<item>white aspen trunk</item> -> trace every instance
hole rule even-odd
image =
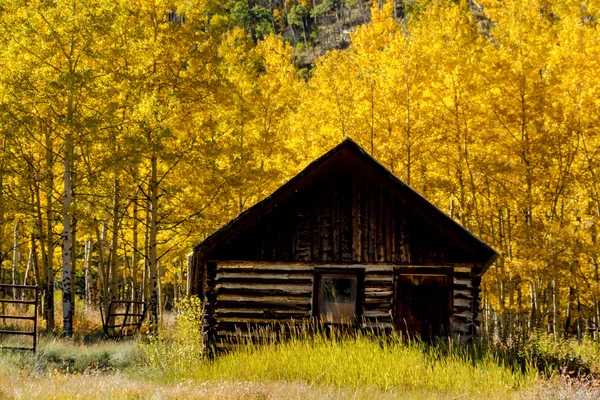
[[[147,302],[149,298],[149,290],[148,286],[149,278],[149,254],[150,232],[150,223],[151,217],[150,206],[149,202],[147,202],[145,222],[144,245],[144,261],[142,283],[142,300]]]
[[[158,306],[159,320],[162,324],[163,318],[163,309],[164,303],[162,286],[161,273],[161,265],[158,261],[157,264],[157,274],[158,296]]]
[[[33,228],[31,235],[32,268],[34,280],[34,285],[40,287],[40,281],[39,267],[37,249],[36,243],[35,236],[34,232],[37,224],[35,222]]]
[[[71,268],[70,272],[71,288],[71,311],[73,316],[75,316],[76,305],[75,300],[76,296],[75,289],[75,281],[77,262],[77,252],[76,254],[77,246],[77,242],[76,238],[77,232],[77,220],[74,214],[72,217],[72,224],[71,245],[72,243],[71,252]],[[72,188],[74,181],[74,175],[72,172]]]
[[[64,181],[63,207],[63,222],[62,245],[62,262],[63,266],[62,277],[62,295],[63,313],[64,333],[66,337],[71,337],[73,333],[72,328],[73,313],[71,287],[71,272],[72,250],[72,231],[70,210],[72,198],[71,173],[72,162],[71,158],[72,152],[71,134],[69,131],[65,136],[65,146],[64,169],[63,179]],[[72,98],[69,98],[69,115],[71,115],[72,102]]]
[[[84,274],[85,286],[85,298],[86,308],[89,312],[92,303],[91,294],[91,273],[90,269],[91,259],[91,240],[87,239],[85,243],[84,250],[84,266],[85,270]]]
[[[98,251],[99,258],[97,270],[98,270],[98,276],[100,281],[102,293],[102,301],[100,306],[102,310],[104,318],[106,318],[108,314],[109,295],[108,292],[108,280],[105,271],[105,261],[104,257],[105,253],[105,249],[104,244],[106,232],[106,227],[104,223],[103,224],[102,236],[97,225],[95,226]]]
[[[23,285],[27,285],[27,279],[30,271],[32,267],[33,259],[33,248],[30,248],[30,249],[27,262],[26,267],[25,273],[23,279]],[[23,294],[24,296],[24,292],[23,290]]]
[[[53,202],[54,183],[53,166],[54,159],[51,135],[49,128],[45,130],[46,166],[47,173],[46,184],[46,191],[45,195],[46,199],[46,247],[47,249],[45,263],[45,275],[46,279],[45,286],[45,311],[47,331],[50,332],[54,330],[54,268],[53,270],[54,252],[53,223],[54,223]]]
[[[191,290],[190,292],[192,275],[191,272],[193,256],[193,252],[192,252],[188,254],[187,259],[187,276],[186,295],[189,296],[191,295]]]
[[[151,329],[155,334],[158,330],[158,296],[157,261],[157,246],[158,200],[157,158],[156,154],[153,153],[151,159],[150,203],[151,213],[149,240],[149,255],[150,289],[151,293],[150,300],[150,309]]]
[[[20,260],[19,243],[19,220],[15,224],[13,238],[13,251],[12,274],[12,285],[19,285],[18,269],[18,265]],[[13,288],[13,299],[17,299],[17,289]]]
[[[137,283],[138,278],[137,276],[138,272],[137,271],[139,259],[138,252],[138,205],[137,190],[136,195],[133,202],[133,218],[132,241],[132,253],[131,264],[132,262],[131,271],[132,280],[131,287],[131,299],[134,301],[139,299]]]
[[[111,243],[110,276],[110,300],[118,300],[117,270],[118,256],[117,252],[118,244],[119,214],[120,201],[119,194],[119,181],[116,171],[115,174],[114,183],[113,206],[112,236]],[[114,325],[114,321],[111,317],[110,325]]]

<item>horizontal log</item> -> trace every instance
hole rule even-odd
[[[230,301],[253,302],[257,303],[264,302],[281,302],[304,303],[311,303],[311,299],[310,296],[261,296],[255,295],[255,292],[250,293],[252,294],[246,295],[225,294],[219,293],[217,299],[219,301]]]
[[[233,272],[219,272],[215,275],[217,280],[227,278],[252,278],[259,277],[277,279],[302,278],[308,279],[312,279],[314,275],[312,271],[308,273],[304,271],[301,271],[297,273],[290,273],[286,271],[271,270],[257,271],[252,271],[241,270]]]
[[[451,329],[453,333],[459,333],[466,334],[470,333],[472,328],[472,324],[453,323],[452,328],[453,329]]]
[[[310,318],[310,316],[303,315],[291,316],[283,314],[263,315],[262,318],[257,318],[256,315],[242,315],[238,314],[235,316],[217,316],[217,323],[220,328],[220,323],[230,323],[234,322],[242,324],[248,323],[251,324],[257,323],[280,324],[292,324],[294,321],[296,324],[300,321]]]
[[[386,312],[375,310],[367,310],[369,311],[364,311],[362,315],[365,318],[377,318],[375,319],[384,318],[390,318],[391,316],[390,312]]]
[[[262,269],[254,268],[250,269],[246,268],[224,268],[217,271],[216,278],[235,277],[250,278],[259,275],[275,276],[277,277],[281,276],[296,277],[314,277],[313,269],[303,269],[299,270],[285,269]]]
[[[471,290],[454,290],[453,293],[453,297],[456,298],[466,299],[470,300],[473,298],[473,294]]]
[[[365,294],[364,292],[366,298],[387,297],[391,297],[393,293],[391,290],[387,290],[383,289],[384,290],[365,290]]]
[[[377,304],[364,304],[363,307],[364,312],[369,311],[377,311],[387,313],[391,310],[391,303],[384,304],[380,303],[375,303]]]
[[[453,316],[454,319],[464,319],[472,321],[473,317],[473,313],[469,311],[463,311],[459,313],[455,313]]]
[[[365,272],[365,277],[388,277],[393,278],[393,269],[366,269]]]
[[[454,272],[457,273],[462,273],[471,274],[472,270],[472,268],[468,267],[454,267]]]
[[[303,318],[310,317],[310,310],[282,309],[268,309],[264,310],[258,309],[245,309],[223,308],[216,308],[215,311],[215,315],[219,316],[220,315],[229,316],[234,315],[238,315],[242,316],[246,315],[251,316],[273,316],[277,318],[282,315],[286,315],[292,318]]]
[[[219,330],[217,333],[219,337],[226,338],[237,338],[250,339],[271,340],[273,339],[273,335],[275,332],[276,337],[285,336],[290,336],[282,332],[276,332],[254,331],[247,332],[239,331],[232,331],[234,332],[223,330]]]
[[[288,330],[292,329],[303,330],[311,330],[315,326],[312,318],[304,318],[299,320],[287,321],[269,321],[261,320],[254,322],[240,322],[239,320],[229,321],[224,321],[222,320],[217,323],[217,328],[222,330],[231,331],[239,330],[245,332],[257,330],[270,331],[279,331],[283,329]]]
[[[388,280],[390,281],[373,281],[365,282],[365,289],[372,288],[387,289],[391,290],[393,286],[393,280]]]
[[[251,261],[215,261],[217,264],[217,271],[221,271],[223,268],[258,269],[262,268],[265,269],[298,269],[311,270],[315,268],[332,268],[336,269],[345,268],[364,268],[365,270],[378,271],[392,271],[396,265],[389,263],[385,263],[371,264],[367,263],[363,264],[355,263],[351,264],[345,263],[315,263],[293,262],[273,262]]]
[[[261,270],[259,269],[268,270],[266,269],[275,270],[283,270],[306,271],[312,271],[314,267],[311,264],[287,262],[283,263],[263,262],[257,261],[245,262],[225,261],[217,261],[217,272],[221,272],[241,270]]]
[[[252,296],[256,297],[275,296],[280,296],[300,298],[301,297],[310,299],[312,295],[312,286],[310,289],[298,290],[281,289],[277,288],[264,289],[246,288],[248,287],[240,288],[226,288],[220,287],[217,289],[218,297],[225,296]]]
[[[376,330],[380,329],[387,330],[393,329],[393,324],[390,322],[381,322],[379,323],[363,323],[362,326],[363,329],[369,329]]]
[[[296,291],[305,291],[307,290],[312,291],[312,285],[302,285],[286,284],[282,282],[282,283],[273,284],[269,283],[254,283],[256,284],[248,283],[216,283],[216,290],[223,289],[242,289],[265,290],[273,290]]]
[[[454,298],[453,300],[453,304],[454,308],[466,308],[470,309],[471,305],[471,301],[469,300],[457,298]]]
[[[266,278],[262,275],[258,275],[253,278],[246,278],[230,277],[218,279],[216,280],[217,284],[236,283],[247,286],[255,284],[267,284],[271,286],[283,284],[290,285],[313,285],[313,279],[301,278],[300,279],[294,278],[286,278],[282,276],[274,278]]]
[[[392,298],[390,297],[369,297],[363,299],[363,303],[366,304],[386,304],[390,306],[392,302]]]
[[[266,302],[230,301],[218,299],[214,308],[221,309],[228,308],[249,310],[253,309],[266,310],[310,310],[312,306],[311,306],[310,302],[296,303],[298,302]]]
[[[374,286],[378,284],[391,285],[393,284],[393,278],[394,277],[391,276],[387,277],[365,277],[364,282],[365,282],[365,286]]]
[[[455,289],[455,290],[460,286],[467,288],[472,288],[472,281],[469,279],[460,279],[454,278],[453,282]]]

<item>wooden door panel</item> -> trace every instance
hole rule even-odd
[[[396,278],[395,293],[396,311],[395,324],[397,329],[413,337],[417,336],[426,341],[431,341],[436,337],[448,334],[449,310],[449,298],[448,277],[444,275],[420,275],[398,274]]]

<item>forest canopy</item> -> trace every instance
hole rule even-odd
[[[600,157],[600,68],[599,1],[548,0],[402,1],[368,4],[360,0],[264,2],[79,0],[6,0],[0,10],[0,283],[36,283],[43,288],[45,316],[49,329],[54,328],[54,287],[62,289],[65,334],[71,334],[74,296],[82,297],[90,307],[104,306],[107,299],[129,298],[149,300],[153,315],[161,307],[173,307],[185,290],[186,253],[207,235],[273,191],[319,155],[350,136],[399,177],[502,254],[483,281],[484,331],[503,338],[540,328],[555,334],[597,332],[600,321],[600,249],[598,245]]]

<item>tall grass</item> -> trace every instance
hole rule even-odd
[[[161,327],[160,336],[143,336],[120,342],[106,341],[95,338],[97,331],[93,323],[86,323],[90,328],[86,334],[74,339],[47,336],[41,340],[38,354],[16,353],[0,353],[0,382],[0,399],[11,393],[19,393],[18,398],[45,398],[45,393],[61,390],[60,398],[71,398],[76,392],[97,394],[96,398],[147,398],[154,391],[165,389],[165,398],[187,398],[187,394],[204,392],[209,399],[217,388],[222,388],[223,398],[240,397],[238,393],[247,393],[252,397],[255,390],[270,398],[288,398],[285,387],[295,388],[290,398],[315,398],[375,397],[438,398],[506,398],[516,396],[553,398],[551,394],[565,388],[566,393],[583,393],[592,397],[600,393],[592,374],[599,371],[600,352],[597,344],[590,341],[559,341],[545,335],[534,336],[527,341],[508,345],[479,341],[468,345],[447,339],[431,344],[406,339],[396,334],[381,336],[372,333],[328,332],[318,327],[290,326],[258,332],[259,341],[245,340],[249,331],[236,337],[238,344],[228,353],[219,355],[213,360],[203,358],[205,351],[201,329],[201,303],[193,298],[186,301],[174,325]],[[25,376],[30,387],[25,392],[20,385],[6,379]],[[63,390],[64,384],[82,388],[75,390]],[[118,392],[123,385],[128,386],[132,392]],[[98,389],[87,388],[85,382],[96,385]],[[113,390],[101,386],[117,384]],[[571,378],[579,373],[583,378]]]
[[[255,344],[248,342],[238,346],[231,352],[217,356],[213,361],[200,361],[199,354],[195,355],[195,362],[172,362],[173,355],[180,353],[175,349],[177,341],[170,340],[156,341],[145,347],[146,351],[150,351],[149,368],[144,369],[144,375],[152,379],[161,379],[167,382],[176,382],[185,379],[208,382],[223,381],[266,382],[284,381],[353,389],[370,387],[388,392],[413,392],[417,391],[448,395],[466,395],[470,398],[510,393],[531,386],[536,383],[537,375],[535,368],[508,365],[498,354],[484,347],[468,346],[450,341],[441,341],[433,345],[426,344],[416,340],[408,341],[397,335],[382,337],[361,334],[353,335],[342,334],[338,335],[317,333],[313,335],[294,335],[284,340],[280,338],[269,343]]]

